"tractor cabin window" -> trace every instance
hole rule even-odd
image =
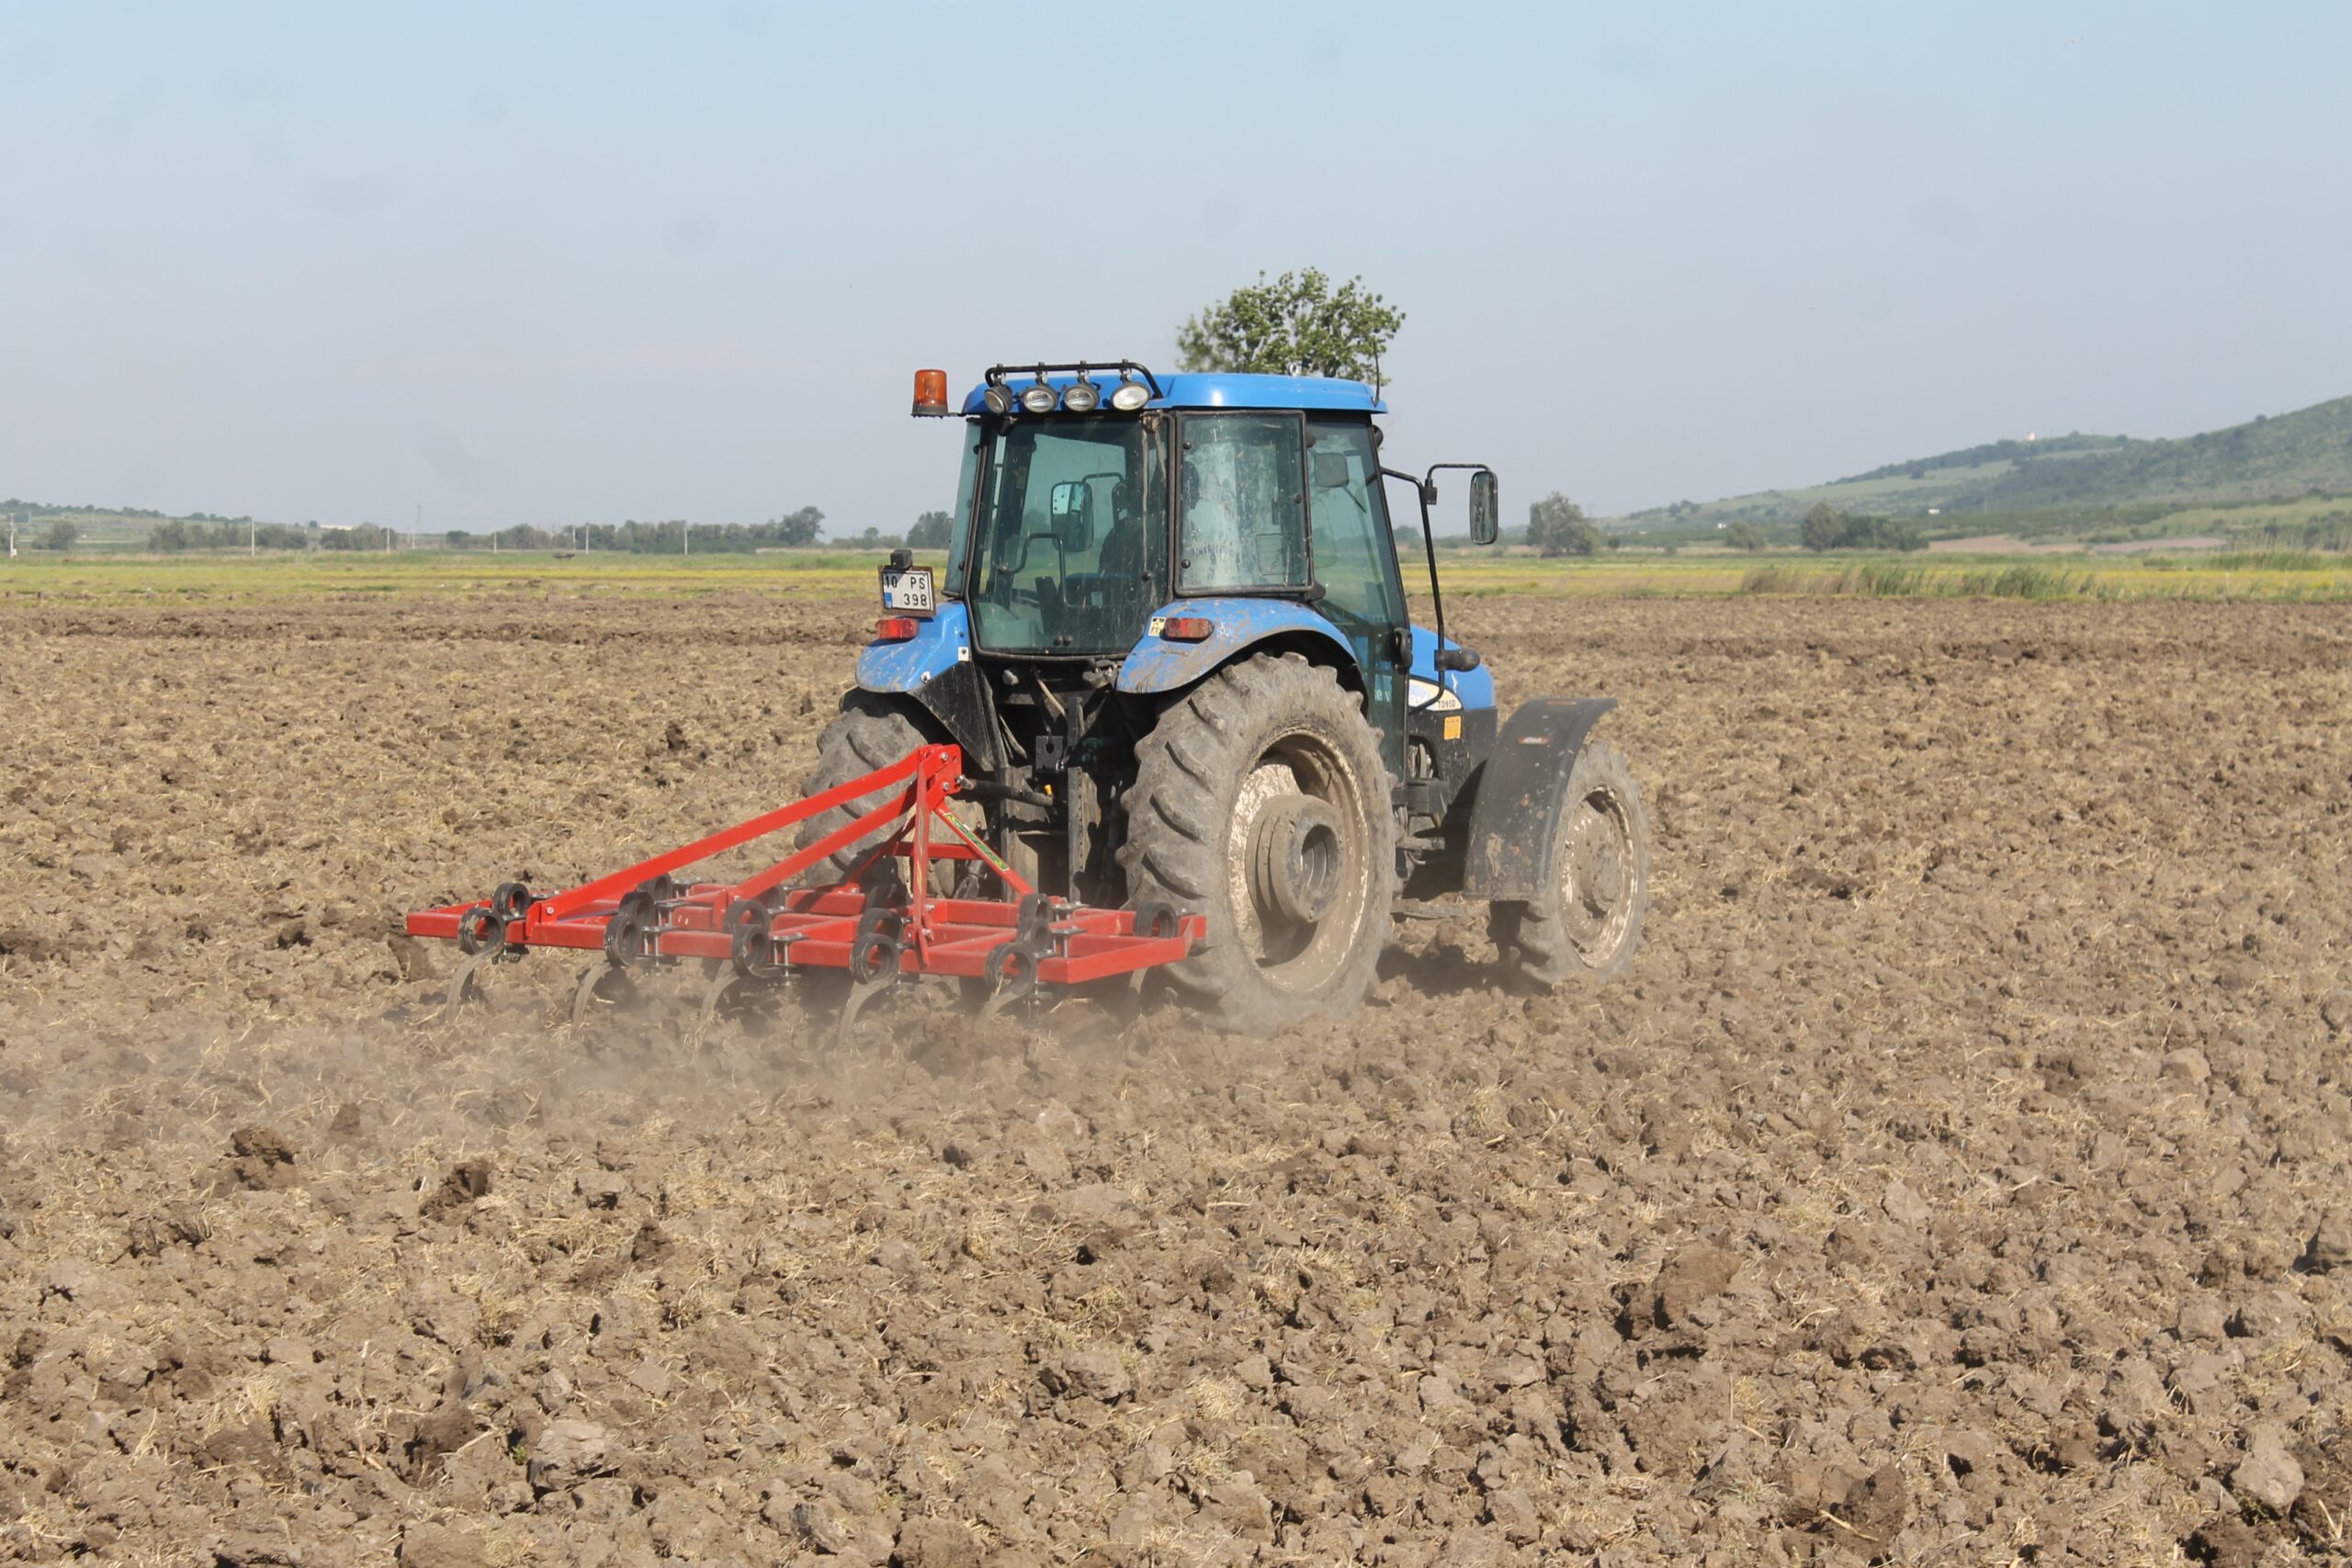
[[[1125,651],[1142,636],[1148,614],[1162,601],[1167,579],[1164,482],[1158,422],[1108,416],[1101,419],[1014,422],[989,444],[976,520],[978,560],[969,597],[978,644],[989,651],[1078,654]]]
[[[1377,483],[1378,459],[1367,423],[1317,420],[1311,424],[1310,478],[1316,574],[1326,592],[1326,614],[1348,616],[1382,633],[1406,621],[1385,509]]]
[[[1188,593],[1304,589],[1308,582],[1301,422],[1295,414],[1232,413],[1188,416],[1182,423],[1179,471],[1179,585]]]

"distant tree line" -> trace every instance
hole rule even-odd
[[[1928,542],[1924,533],[1910,525],[1881,517],[1849,514],[1825,502],[1818,502],[1807,512],[1800,532],[1801,542],[1806,549],[1816,552],[1840,549],[1908,552],[1925,549]]]
[[[88,504],[74,505],[55,505],[12,497],[0,501],[0,513],[23,512],[44,515],[65,513],[101,517],[148,517],[160,518],[166,515],[160,511],[128,507],[115,507]]]
[[[300,550],[323,545],[322,531],[315,523],[305,525],[253,523],[246,519],[207,519],[195,517],[160,521],[150,529],[145,547],[156,553],[178,553],[197,549],[256,547],[274,550]]]
[[[200,516],[164,519],[150,528],[145,547],[158,553],[229,549],[379,551],[405,545],[401,531],[369,523],[324,529],[319,525],[255,524],[248,518],[209,519]],[[525,550],[576,548],[639,554],[685,553],[684,521],[643,522],[629,520],[617,525],[588,524],[550,529],[523,523],[484,535],[452,528],[434,536],[437,547]],[[814,506],[805,506],[763,524],[694,525],[691,545],[693,552],[747,553],[760,548],[805,547],[818,543],[825,513]],[[847,543],[890,547],[899,542],[871,527]],[[60,529],[74,531],[74,525],[61,517],[41,539],[52,548],[70,548],[72,533],[62,545],[54,539]]]

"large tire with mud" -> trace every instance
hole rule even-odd
[[[1138,773],[1126,802],[1127,833],[1118,853],[1131,906],[1156,899],[1206,918],[1207,932],[1186,959],[1162,972],[1185,1000],[1223,1029],[1261,1031],[1362,1005],[1390,931],[1396,854],[1390,781],[1357,699],[1341,688],[1332,671],[1295,655],[1259,656],[1227,666],[1169,706],[1136,748]]]
[[[888,695],[855,689],[842,696],[840,715],[820,733],[817,767],[801,782],[803,799],[901,760],[920,746],[936,739],[911,703]],[[832,808],[798,825],[795,846],[804,850],[881,803],[881,796]],[[810,886],[846,879],[861,854],[885,834],[878,830],[812,866],[799,880]]]
[[[1554,883],[1540,898],[1526,902],[1498,900],[1490,907],[1489,931],[1498,947],[1524,976],[1555,987],[1573,980],[1600,981],[1623,974],[1637,953],[1649,898],[1650,844],[1648,825],[1637,785],[1622,756],[1604,741],[1588,740],[1573,763],[1554,843]]]

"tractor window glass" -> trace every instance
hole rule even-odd
[[[1387,628],[1404,621],[1401,593],[1395,577],[1385,509],[1376,485],[1377,461],[1368,424],[1316,423],[1311,428],[1309,489],[1316,577],[1324,589],[1327,611],[1342,612],[1368,625]]]
[[[1167,573],[1164,493],[1156,421],[1117,418],[1015,422],[989,442],[973,547],[978,554],[970,599],[978,645],[988,650],[1073,653],[1125,651],[1141,636],[1148,613],[1162,602]]]
[[[1301,459],[1302,426],[1296,415],[1221,414],[1188,417],[1183,423],[1180,473],[1180,584],[1187,592],[1303,588],[1308,580]]]
[[[977,420],[966,423],[963,452],[956,504],[951,516],[951,531],[948,545],[948,564],[941,585],[944,595],[951,597],[961,596],[966,583],[968,547],[972,530],[972,513],[984,437]]]

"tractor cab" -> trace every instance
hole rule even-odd
[[[1257,628],[1304,632],[1346,669],[1393,772],[1409,774],[1414,645],[1384,479],[1407,479],[1427,516],[1428,481],[1382,470],[1375,415],[1387,412],[1374,389],[1359,382],[1280,376],[1191,374],[1162,378],[1134,365],[994,367],[964,400],[965,439],[949,558],[936,579],[910,562],[885,569],[886,605],[960,604],[967,659],[1037,671],[1047,685],[1088,666],[1121,669],[1127,687],[1145,666],[1206,674],[1193,649]],[[1425,672],[1419,702],[1462,709],[1451,675],[1476,664],[1429,633],[1429,652],[1451,657]],[[1491,543],[1495,508],[1492,473],[1474,466],[1473,533]],[[919,374],[916,414],[949,417],[944,372]]]

